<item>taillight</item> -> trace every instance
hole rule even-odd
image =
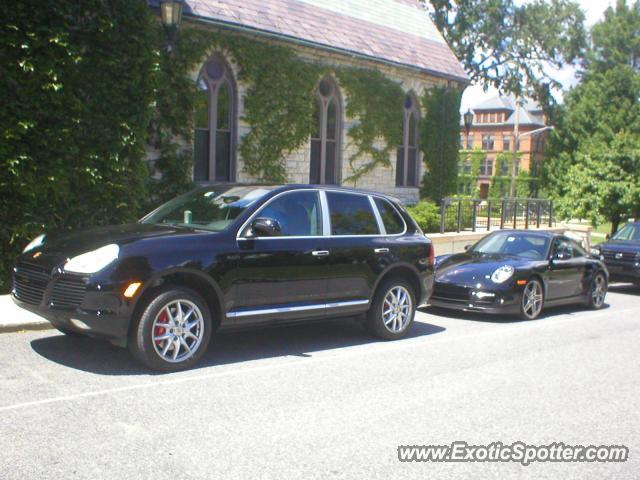
[[[433,267],[435,264],[435,247],[432,242],[431,246],[430,244],[429,259],[429,266]]]

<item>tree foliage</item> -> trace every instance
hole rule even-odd
[[[630,6],[623,0],[619,0],[615,8],[608,8],[604,20],[593,27],[590,48],[584,63],[583,81],[566,96],[566,105],[558,119],[558,126],[552,135],[544,172],[544,183],[550,195],[555,198],[560,213],[567,217],[588,218],[596,224],[611,220],[614,231],[621,220],[640,216],[640,73],[637,61],[640,56],[640,1]]]
[[[495,87],[500,90],[520,95],[528,95],[538,99],[544,104],[549,101],[549,88],[560,86],[548,73],[550,65],[559,68],[580,58],[585,42],[584,15],[576,1],[568,0],[536,0],[524,3],[513,0],[423,0],[430,12],[436,26],[462,62],[472,82]]]
[[[458,161],[460,145],[459,122],[459,114],[461,95],[459,90],[443,87],[435,87],[425,91],[422,101],[424,116],[420,124],[421,133],[420,137],[422,150],[426,166],[421,189],[421,197],[427,197],[439,203],[446,196],[456,193],[458,177]]]
[[[153,21],[144,0],[86,0],[82,2],[43,2],[35,0],[25,0],[18,2],[1,2],[0,7],[0,89],[4,93],[0,107],[0,225],[0,290],[7,286],[10,263],[29,240],[43,231],[117,222],[135,219],[145,198],[145,180],[148,174],[144,162],[146,129],[149,120],[153,89],[154,55],[150,47],[155,41]]]

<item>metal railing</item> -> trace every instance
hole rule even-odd
[[[544,226],[552,227],[554,223],[553,214],[553,205],[550,200],[529,198],[477,199],[447,197],[442,200],[441,207],[440,233],[450,232],[473,231],[471,232],[496,229],[525,229]]]

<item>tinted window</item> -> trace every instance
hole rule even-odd
[[[274,219],[278,221],[281,227],[281,236],[317,236],[322,235],[322,230],[321,211],[317,192],[313,191],[299,191],[282,195],[271,202],[254,217],[266,217]]]
[[[585,250],[576,242],[574,241],[569,242],[571,243],[573,250],[573,257],[583,257],[587,256],[587,254]]]
[[[374,198],[377,207],[383,222],[387,234],[399,234],[403,232],[405,228],[404,222],[394,207],[386,200],[379,198]]]
[[[343,193],[331,192],[326,192],[330,214],[332,235],[363,235],[380,234],[376,219],[367,196]]]
[[[555,259],[556,258],[565,260],[570,259],[574,257],[574,247],[571,241],[567,239],[556,239],[554,243],[553,255]]]

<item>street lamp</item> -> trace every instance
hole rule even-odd
[[[184,0],[161,0],[160,3],[161,19],[162,23],[166,30],[169,38],[169,43],[167,49],[170,52],[175,39],[176,34],[181,22],[184,2]]]
[[[467,136],[468,136],[473,123],[474,114],[473,113],[469,108],[468,111],[463,115],[464,123],[465,128]]]

